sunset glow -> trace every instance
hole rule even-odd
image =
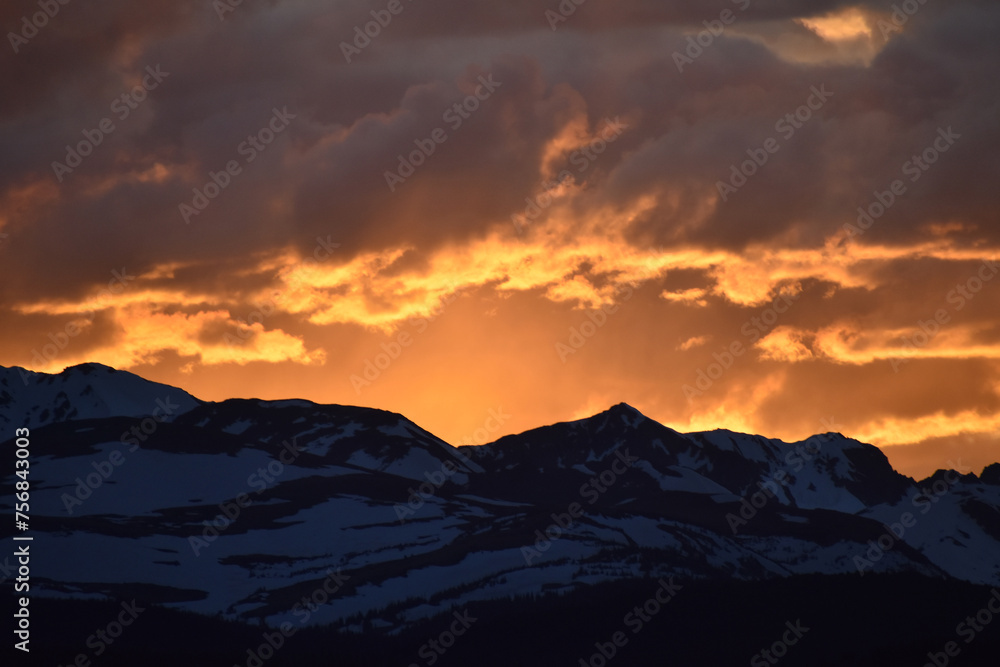
[[[728,5],[735,20],[687,63],[674,58],[719,10],[702,4],[628,11],[592,2],[552,30],[538,7],[522,21],[476,28],[479,8],[407,5],[404,15],[348,62],[341,47],[368,18],[368,6],[306,2],[245,5],[221,21],[209,3],[159,3],[152,13],[88,13],[69,5],[60,20],[94,21],[109,37],[99,44],[81,41],[55,23],[21,49],[44,55],[3,68],[4,102],[4,165],[0,179],[0,353],[5,363],[47,373],[92,360],[181,387],[202,399],[294,397],[396,410],[447,441],[460,442],[500,406],[512,416],[493,437],[591,414],[623,401],[676,430],[726,428],[793,440],[824,431],[828,418],[846,435],[881,446],[902,473],[928,475],[955,455],[940,439],[961,437],[961,456],[976,468],[997,458],[1000,429],[1000,228],[997,224],[996,58],[955,49],[953,42],[992,39],[996,9],[980,22],[929,2],[900,26],[883,5],[823,5],[823,11]],[[441,34],[439,18],[453,10],[468,18],[469,30]],[[114,100],[135,89],[144,93],[125,117],[111,111]],[[72,158],[106,115],[116,128]],[[292,35],[297,48],[270,52],[259,45]],[[158,65],[168,74],[151,89],[146,68]],[[3,23],[13,26],[22,11],[9,9]]]

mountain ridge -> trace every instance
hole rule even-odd
[[[207,401],[196,397],[181,388],[145,379],[140,376],[96,362],[87,362],[67,367],[59,373],[47,373],[32,371],[16,366],[7,367],[0,365],[0,405],[12,400],[11,390],[21,388],[9,381],[15,374],[21,378],[24,388],[34,385],[53,385],[60,379],[115,377],[158,389],[172,400],[179,396],[187,399],[181,407],[166,418],[182,414],[200,405],[236,404],[241,401],[263,408],[279,408],[291,405],[320,407],[353,411],[369,411],[407,420],[416,427],[421,428],[400,413],[379,408],[341,404],[326,404],[300,398],[270,399],[248,398],[234,398],[221,401]],[[492,442],[475,445],[450,445],[458,450],[474,451],[551,428],[595,423],[601,421],[605,425],[615,417],[626,422],[630,419],[639,424],[651,424],[677,436],[700,439],[713,435],[716,439],[712,444],[719,446],[718,438],[724,436],[738,436],[744,438],[754,438],[780,445],[794,446],[814,441],[828,441],[836,438],[845,444],[854,443],[863,449],[870,448],[880,454],[891,469],[887,456],[875,445],[862,442],[838,432],[816,433],[803,440],[788,442],[775,438],[718,428],[706,431],[680,432],[647,416],[626,402],[620,402],[588,417],[539,426],[524,431],[503,436]],[[25,426],[35,427],[57,421],[86,418],[78,413],[68,416],[54,411],[42,422],[37,416],[25,415],[22,419]],[[103,416],[146,416],[134,408]],[[0,410],[0,425],[9,425],[13,423],[8,410]],[[984,470],[993,466],[1000,471],[1000,462],[985,465]],[[932,475],[921,480],[909,478],[919,482],[930,480]],[[114,412],[106,403],[104,409]],[[1000,472],[995,472],[994,476],[1000,478]]]
[[[179,390],[96,364],[47,375],[19,387],[18,370],[0,370],[0,421],[31,417],[33,525],[52,545],[38,557],[40,594],[53,597],[116,596],[140,586],[150,602],[234,620],[262,619],[272,624],[292,619],[294,601],[321,583],[325,572],[343,572],[350,578],[337,604],[318,609],[310,623],[344,623],[360,614],[385,628],[400,627],[467,603],[580,590],[599,583],[674,576],[683,581],[717,580],[750,581],[818,574],[906,573],[1000,586],[1000,465],[976,474],[949,469],[919,482],[895,472],[879,448],[831,432],[793,443],[725,430],[679,433],[622,402],[584,419],[543,426],[478,446],[453,446],[399,414],[372,408],[320,404],[300,399],[202,401]],[[0,496],[0,505],[12,510],[13,496]],[[12,440],[4,441],[4,454],[12,458]],[[58,557],[69,548],[78,556],[71,560]]]

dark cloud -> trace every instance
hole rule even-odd
[[[321,255],[324,268],[343,267],[347,279],[290,299],[246,347],[273,345],[287,365],[258,358],[222,373],[217,390],[238,388],[263,366],[287,389],[301,376],[319,387],[329,367],[345,378],[385,342],[371,331],[408,303],[437,297],[436,270],[476,291],[440,321],[443,333],[423,339],[435,362],[402,361],[397,368],[451,382],[475,363],[493,389],[512,368],[523,379],[544,368],[562,398],[525,397],[521,416],[572,413],[584,402],[625,400],[678,420],[727,412],[807,433],[827,411],[873,433],[877,420],[916,420],[939,411],[958,420],[965,406],[996,411],[997,368],[987,353],[957,355],[952,345],[997,346],[998,286],[983,287],[935,341],[943,354],[913,360],[897,375],[884,357],[865,361],[933,313],[999,243],[995,193],[1000,135],[996,130],[999,8],[990,2],[926,3],[897,31],[878,27],[835,43],[794,20],[853,8],[868,21],[890,20],[895,2],[756,0],[725,3],[588,0],[551,30],[545,10],[559,11],[560,3],[411,2],[347,63],[342,46],[387,3],[243,3],[221,21],[210,2],[85,3],[73,0],[16,53],[7,42],[0,63],[0,199],[0,303],[11,326],[0,342],[4,355],[23,364],[73,312],[60,304],[87,300],[123,268],[140,277],[116,303],[149,293],[149,312],[103,313],[65,356],[135,343],[125,325],[156,315],[209,349],[266,295],[285,289],[287,263]],[[692,263],[656,273],[570,362],[602,386],[580,388],[583,372],[560,362],[553,347],[584,315],[571,294],[605,286],[625,269],[607,258],[651,249],[692,252]],[[812,359],[768,360],[760,347],[751,349],[711,391],[689,403],[681,390],[731,341],[748,342],[740,328],[765,306],[753,304],[781,285],[801,287],[799,302],[778,322]],[[550,170],[572,173],[570,193],[544,206],[520,238],[510,221],[542,193],[546,156]],[[196,354],[137,346],[134,363],[178,378],[202,363]],[[679,71],[675,56],[725,8],[737,20]],[[780,147],[722,202],[717,186],[771,138]],[[897,179],[906,189],[862,235],[837,240]],[[575,164],[572,151],[616,118],[627,127],[593,159]],[[52,169],[107,117],[115,127],[67,174]],[[150,71],[169,73],[124,115],[118,101]],[[431,140],[435,151],[390,190],[385,176]],[[19,0],[0,7],[0,24],[11,32],[38,4]],[[300,367],[296,344],[329,352],[327,366]],[[704,306],[661,299],[662,290],[703,289]],[[818,89],[833,93],[803,121],[786,122]],[[370,398],[401,408],[404,386],[388,383]],[[852,337],[839,358],[820,339],[831,328]],[[589,244],[587,258],[560,250],[592,239],[608,240],[607,257]],[[943,397],[935,388],[946,376],[962,388]],[[907,162],[928,150],[935,160],[916,171]],[[755,396],[749,407],[730,405],[741,394]],[[497,286],[526,276],[523,285],[504,291]],[[466,99],[476,110],[448,112]],[[941,132],[956,138],[939,151]],[[64,313],[42,316],[38,304]],[[530,258],[516,254],[538,242]]]

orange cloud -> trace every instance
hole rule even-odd
[[[697,336],[689,338],[678,345],[676,349],[681,351],[685,351],[704,345],[711,337],[707,335]]]
[[[802,332],[786,326],[778,326],[754,345],[762,351],[761,359],[792,363],[812,359],[813,355],[809,348],[804,344],[804,337]]]

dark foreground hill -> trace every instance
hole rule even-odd
[[[920,483],[895,472],[879,449],[830,432],[796,444],[726,431],[680,434],[621,404],[588,419],[539,428],[480,447],[454,448],[396,413],[294,400],[202,402],[182,391],[91,363],[53,376],[0,368],[4,512],[13,515],[15,427],[31,430],[32,608],[38,619],[32,651],[48,664],[71,664],[78,656],[102,664],[255,664],[430,665],[729,664],[921,664],[939,653],[953,664],[973,664],[998,646],[989,598],[1000,584],[1000,473],[943,470]],[[92,634],[104,628],[123,631],[112,643]]]

